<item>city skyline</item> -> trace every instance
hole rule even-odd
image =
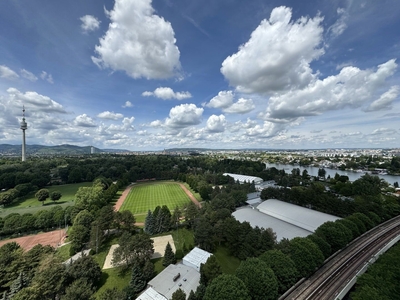
[[[21,144],[21,109],[25,106],[30,123],[27,144],[57,145],[65,144],[134,150],[160,150],[166,148],[215,148],[232,149],[255,148],[295,149],[348,148],[399,148],[400,129],[398,119],[400,115],[398,58],[400,51],[400,3],[394,0],[380,1],[309,1],[303,4],[296,1],[256,1],[249,3],[235,0],[217,1],[153,1],[147,0],[87,1],[83,3],[48,3],[42,0],[27,3],[18,0],[0,2],[0,144]]]

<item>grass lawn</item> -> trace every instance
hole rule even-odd
[[[190,201],[190,199],[177,183],[171,182],[153,182],[147,183],[148,182],[134,185],[123,204],[120,211],[129,210],[135,215],[137,222],[143,222],[149,209],[153,211],[156,207],[166,205],[172,213],[176,206],[181,207]]]
[[[11,213],[20,213],[18,214],[30,213],[34,214],[36,212],[40,210],[49,209],[55,205],[59,205],[63,207],[69,206],[74,204],[74,198],[77,191],[80,187],[84,187],[91,186],[93,182],[86,182],[82,183],[62,185],[57,185],[45,187],[51,192],[57,190],[61,192],[62,196],[60,200],[54,202],[49,199],[44,202],[44,205],[39,201],[35,197],[34,193],[32,193],[18,201],[5,208],[0,209],[0,217],[3,217]]]
[[[219,246],[215,252],[213,253],[216,257],[221,267],[223,273],[230,274],[235,274],[236,270],[239,266],[241,261],[237,258],[230,255],[228,251],[225,247]]]
[[[176,249],[184,250],[183,249],[183,245],[185,244],[187,249],[189,249],[189,247],[194,245],[194,236],[192,231],[185,228],[180,228],[180,229],[172,231],[171,234],[173,238]]]
[[[108,269],[102,270],[102,277],[100,283],[100,287],[99,289],[95,294],[96,297],[103,293],[105,290],[114,288],[114,287],[120,290],[122,290],[129,285],[129,282],[131,278],[131,272],[129,272],[121,273],[120,268],[111,268],[113,269]]]
[[[71,244],[66,244],[68,245],[65,245],[56,249],[56,255],[62,259],[62,261],[64,261],[68,260],[71,256],[70,257],[70,252]]]

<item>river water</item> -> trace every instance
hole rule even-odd
[[[296,168],[300,169],[302,175],[303,170],[307,170],[308,174],[312,176],[318,176],[318,172],[319,168],[311,166],[304,167],[300,166],[296,166],[285,164],[265,163],[266,167],[269,168],[274,167],[279,170],[284,169],[286,173],[291,173],[292,169]],[[326,172],[326,177],[331,176],[329,177],[333,178],[337,172],[340,175],[344,175],[349,177],[349,180],[353,182],[365,174],[366,173],[359,172],[347,171],[343,171],[336,169],[324,168]],[[383,179],[390,184],[396,182],[400,183],[400,176],[384,175],[376,175]],[[371,174],[374,175],[376,174]]]

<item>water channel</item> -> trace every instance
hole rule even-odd
[[[280,170],[284,169],[286,173],[290,173],[295,168],[299,168],[301,172],[300,174],[305,170],[307,170],[308,174],[312,176],[318,176],[318,172],[319,168],[317,167],[309,166],[305,167],[296,165],[282,164],[269,163],[265,163],[267,168],[275,167],[276,169]],[[338,169],[324,168],[326,172],[326,177],[331,176],[329,177],[333,178],[337,172],[340,175],[344,175],[349,177],[349,180],[353,182],[365,174],[364,172],[342,171]],[[387,182],[392,185],[396,182],[400,183],[400,176],[374,174],[373,174],[372,175],[378,176],[383,179]]]

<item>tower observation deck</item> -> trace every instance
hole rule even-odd
[[[23,117],[21,122],[20,123],[20,129],[21,129],[23,133],[22,146],[22,161],[25,161],[26,157],[26,146],[25,131],[28,127],[26,122],[25,119],[25,109],[23,106]]]

